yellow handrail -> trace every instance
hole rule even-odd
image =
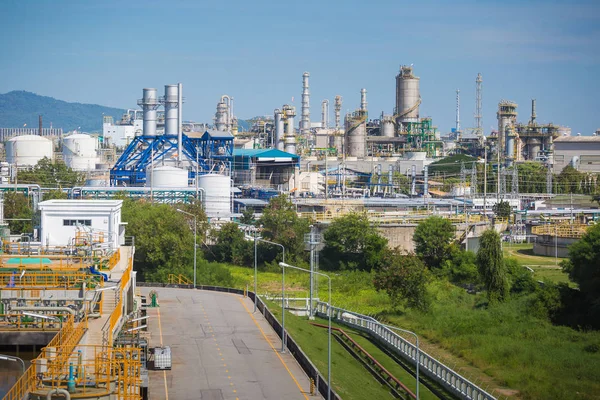
[[[169,274],[168,277],[168,283],[171,284],[186,284],[190,285],[194,282],[182,274],[177,275],[173,274]]]
[[[545,235],[561,237],[568,238],[580,238],[587,232],[588,225],[582,224],[566,224],[550,224],[535,226],[532,229],[532,233],[536,235]]]

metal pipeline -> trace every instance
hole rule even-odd
[[[46,396],[46,400],[52,400],[53,394],[63,395],[64,396],[66,400],[70,400],[71,398],[70,394],[67,390],[59,388],[56,388],[49,391]]]

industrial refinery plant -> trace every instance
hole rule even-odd
[[[414,65],[401,65],[396,76],[389,78],[395,88],[395,102],[386,110],[369,111],[366,88],[357,87],[354,100],[334,94],[320,102],[320,119],[311,114],[310,72],[303,72],[298,86],[301,97],[300,110],[290,103],[277,106],[271,114],[241,121],[234,112],[234,97],[225,94],[216,100],[216,111],[211,122],[195,122],[184,119],[183,84],[166,84],[162,94],[155,88],[144,88],[137,109],[130,109],[116,122],[109,116],[102,116],[103,132],[99,135],[76,132],[64,135],[56,129],[43,128],[41,117],[39,129],[4,129],[6,161],[0,171],[2,183],[14,183],[15,170],[31,168],[42,158],[62,159],[68,167],[86,174],[86,184],[68,191],[71,198],[111,199],[116,192],[124,192],[133,197],[150,197],[153,201],[174,203],[201,200],[210,217],[216,219],[229,218],[249,206],[250,200],[263,201],[252,206],[258,209],[271,197],[279,193],[290,193],[293,198],[410,198],[416,207],[423,206],[429,201],[445,201],[459,197],[474,204],[478,204],[477,181],[482,182],[481,170],[472,165],[463,166],[460,183],[442,191],[435,180],[430,182],[429,165],[445,157],[461,154],[474,157],[480,163],[489,162],[489,176],[497,175],[497,182],[505,181],[513,165],[528,161],[536,162],[551,172],[556,159],[564,165],[591,166],[573,155],[573,143],[567,150],[555,149],[555,141],[568,141],[570,130],[559,125],[537,123],[536,100],[531,103],[531,114],[527,122],[519,122],[517,103],[506,100],[498,101],[497,128],[485,135],[482,120],[483,76],[477,73],[474,87],[476,109],[473,128],[462,128],[460,117],[460,91],[456,90],[456,126],[449,132],[440,132],[432,117],[421,116],[420,106],[428,101],[421,94],[421,80]],[[506,184],[497,183],[497,196],[490,194],[488,205],[507,194]],[[401,189],[397,182],[399,174],[409,180],[409,189]],[[356,109],[342,116],[342,104],[356,105]],[[330,122],[330,106],[334,107]]]

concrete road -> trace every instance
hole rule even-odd
[[[291,355],[280,353],[281,341],[259,312],[253,315],[253,304],[250,299],[234,294],[184,289],[154,288],[158,293],[159,308],[148,308],[150,340],[150,347],[171,346],[173,368],[169,371],[149,371],[149,399],[196,400],[245,399],[252,400],[259,399],[288,400],[315,398],[309,395],[309,380]],[[142,293],[147,295],[151,288],[142,288]]]

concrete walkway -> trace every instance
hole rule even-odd
[[[291,355],[280,353],[281,342],[260,313],[253,314],[253,305],[250,299],[234,294],[184,289],[156,288],[160,308],[148,308],[150,340],[150,347],[170,346],[172,354],[172,371],[149,371],[149,389],[150,399],[202,400],[211,399],[258,399],[287,400],[314,399],[309,394],[309,380]],[[142,294],[147,295],[152,288],[142,288]]]

